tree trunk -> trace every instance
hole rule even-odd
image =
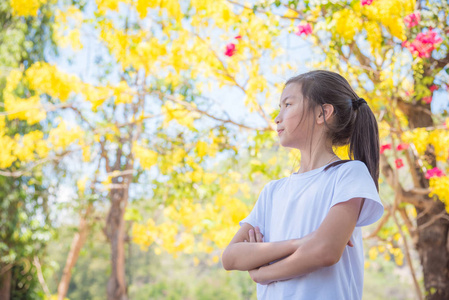
[[[128,200],[128,192],[129,184],[127,184],[127,176],[123,177],[123,182],[118,182],[117,177],[112,180],[113,184],[118,187],[113,187],[110,192],[110,196],[111,206],[108,215],[105,231],[111,247],[111,275],[108,282],[107,289],[107,300],[128,300],[125,271],[125,233],[124,214]]]
[[[11,281],[12,277],[12,268],[8,266],[6,266],[0,270],[4,272],[0,275],[0,299],[3,300],[9,300],[10,298]]]
[[[448,236],[449,232],[449,222],[443,218],[439,218],[434,221],[431,218],[436,216],[445,211],[444,204],[438,200],[427,213],[417,209],[418,216],[423,215],[417,219],[418,231],[418,240],[415,247],[418,251],[423,269],[424,282],[426,294],[426,299],[431,300],[444,300],[449,299],[449,240]],[[432,224],[428,226],[425,224]]]
[[[419,254],[423,272],[425,292],[425,296],[427,300],[449,300],[449,216],[445,210],[444,204],[439,200],[435,201],[424,195],[422,201],[429,205],[424,209],[419,207],[415,207],[418,215],[417,220],[417,237],[415,247]],[[419,127],[429,127],[434,125],[429,114],[430,110],[430,105],[414,104],[414,105],[400,101],[398,103],[400,108],[407,116],[410,121],[409,124],[411,129]],[[428,188],[428,183],[419,167],[415,166],[419,175],[420,188]],[[431,148],[426,153],[426,161],[433,166],[435,166],[435,156]]]
[[[88,221],[87,221],[92,210],[93,205],[89,204],[84,215],[85,216],[81,216],[78,231],[75,235],[72,241],[71,247],[69,252],[60,282],[58,286],[58,300],[62,300],[66,297],[69,286],[73,268],[77,261],[80,252],[87,238],[88,230]]]

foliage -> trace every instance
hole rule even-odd
[[[309,67],[333,70],[348,78],[358,95],[366,99],[378,118],[382,145],[382,162],[381,193],[385,193],[386,215],[374,234],[381,242],[367,253],[373,260],[378,252],[402,265],[406,256],[407,237],[414,235],[417,215],[414,202],[403,196],[405,192],[423,189],[428,198],[434,197],[449,207],[447,185],[449,141],[447,114],[430,111],[437,92],[447,93],[448,56],[447,3],[403,0],[349,1],[254,1],[247,5],[230,1],[164,1],[100,0],[90,4],[77,1],[59,7],[54,13],[56,24],[51,34],[61,48],[82,55],[95,42],[95,59],[86,62],[97,70],[89,77],[71,74],[55,64],[31,61],[10,65],[3,93],[5,115],[0,116],[0,169],[26,168],[44,160],[51,160],[70,155],[76,175],[78,200],[89,198],[99,207],[103,198],[109,199],[112,207],[114,196],[124,190],[130,199],[121,197],[124,218],[131,229],[132,240],[143,249],[154,247],[155,251],[176,255],[206,253],[215,263],[219,263],[219,255],[238,227],[238,221],[247,215],[265,181],[288,175],[299,159],[297,152],[277,149],[273,118],[277,112],[271,99],[281,91],[284,79],[298,69],[284,55],[282,40],[287,36],[311,44],[317,58]],[[54,2],[37,0],[25,8],[20,0],[10,0],[14,17],[30,20],[52,15],[45,9]],[[222,100],[235,94],[242,99],[242,114],[258,121],[238,120],[213,99],[217,93]],[[35,130],[12,132],[9,128],[14,121]],[[165,282],[148,289],[149,294],[165,289]],[[182,292],[186,286],[176,283],[172,293]],[[149,205],[143,212],[137,208],[145,201]],[[21,33],[14,40],[25,41],[26,33]],[[342,159],[347,148],[336,149]],[[427,111],[427,117],[418,114]]]
[[[41,15],[33,18],[21,17],[14,13],[14,8],[10,7],[9,1],[3,1],[0,5],[0,20],[2,27],[0,34],[0,142],[2,150],[0,154],[0,167],[10,172],[19,174],[11,177],[0,175],[0,266],[2,270],[11,269],[12,275],[10,286],[12,299],[40,299],[42,295],[37,277],[37,270],[34,262],[45,255],[45,244],[51,239],[52,235],[48,204],[48,185],[44,184],[43,168],[39,166],[30,171],[23,172],[20,168],[20,164],[9,154],[16,149],[17,158],[27,161],[29,156],[26,149],[16,145],[23,144],[31,146],[36,139],[36,133],[42,134],[40,124],[29,124],[13,118],[7,119],[4,112],[9,100],[4,93],[6,82],[11,80],[11,70],[26,68],[35,61],[43,60],[43,51],[44,47],[50,52],[52,51],[51,28],[51,8],[48,4],[41,7]],[[22,88],[17,94],[22,95],[29,93],[27,89]]]

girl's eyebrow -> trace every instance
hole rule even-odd
[[[282,99],[280,105],[279,103],[279,107],[281,107],[281,104],[284,103],[285,103],[285,101],[289,98],[295,98],[295,96],[287,96]]]

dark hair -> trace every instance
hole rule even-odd
[[[326,169],[353,160],[359,160],[365,163],[373,179],[378,191],[379,167],[379,157],[380,153],[378,128],[376,119],[370,108],[363,99],[358,96],[345,78],[337,73],[323,70],[316,70],[293,77],[286,82],[285,86],[292,83],[299,84],[303,97],[306,101],[310,110],[320,106],[324,115],[323,104],[331,104],[334,108],[334,121],[330,124],[325,122],[328,129],[327,136],[331,141],[333,146],[339,146],[350,145],[348,154],[350,159],[336,162],[329,165]]]

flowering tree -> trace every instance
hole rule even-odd
[[[231,1],[183,1],[99,0],[90,6],[65,6],[54,12],[56,37],[62,47],[69,46],[75,51],[81,51],[95,40],[97,58],[91,62],[101,73],[86,81],[47,63],[35,63],[25,70],[15,69],[9,72],[4,94],[6,118],[33,124],[45,124],[46,131],[37,131],[15,137],[1,135],[5,146],[0,149],[0,167],[3,171],[19,161],[23,168],[28,168],[45,159],[69,155],[82,174],[77,181],[78,200],[81,219],[79,234],[74,240],[59,291],[60,299],[66,294],[71,270],[87,233],[86,223],[92,211],[106,199],[108,203],[104,231],[111,247],[111,275],[107,288],[108,299],[126,299],[125,256],[126,222],[134,222],[131,234],[133,241],[145,248],[151,245],[158,251],[194,253],[207,251],[218,263],[218,255],[238,228],[237,222],[249,212],[246,202],[252,202],[259,192],[247,183],[260,180],[259,173],[271,179],[290,173],[285,167],[293,162],[294,152],[285,155],[290,161],[283,161],[267,149],[277,148],[272,118],[276,113],[271,97],[280,90],[288,70],[296,69],[283,55],[281,40],[286,35],[306,40],[319,57],[311,67],[319,67],[337,71],[349,79],[359,94],[367,100],[379,118],[382,142],[382,191],[393,191],[394,197],[383,197],[387,210],[377,229],[369,236],[378,238],[381,244],[371,248],[369,252],[371,258],[382,252],[394,257],[397,264],[402,264],[404,257],[414,273],[408,246],[410,236],[421,257],[428,299],[442,299],[448,296],[447,273],[447,194],[448,178],[446,173],[449,138],[442,116],[430,112],[434,92],[446,90],[447,50],[447,6],[443,3],[427,6],[419,2],[394,0],[311,2],[307,1],[255,1],[249,4]],[[242,97],[242,109],[259,121],[238,120],[219,105],[233,92]],[[9,0],[17,15],[36,16],[44,0],[33,0],[31,5],[21,5],[21,1]],[[139,212],[132,204],[140,198],[152,204],[152,212]],[[237,168],[237,161],[243,157],[249,161],[248,166]],[[24,96],[18,92],[24,86],[31,92]],[[422,296],[416,278],[417,295]],[[337,149],[341,157],[346,149]],[[213,100],[219,93],[220,101]]]
[[[83,51],[83,37],[95,39],[100,45],[97,66],[105,72],[108,65],[113,71],[110,76],[100,76],[88,82],[46,62],[33,63],[24,71],[19,68],[13,69],[8,73],[6,85],[3,91],[6,120],[19,120],[29,125],[43,124],[46,130],[38,130],[13,137],[2,131],[3,146],[0,151],[2,174],[7,177],[17,174],[7,170],[14,164],[24,169],[32,168],[45,160],[65,158],[76,162],[70,164],[74,174],[81,173],[77,181],[77,208],[80,213],[80,227],[73,240],[58,290],[58,298],[62,300],[67,292],[71,269],[87,236],[89,217],[94,209],[101,207],[101,198],[107,199],[109,203],[105,219],[104,232],[111,246],[111,275],[107,288],[108,299],[127,299],[127,288],[125,274],[125,242],[128,238],[124,222],[143,219],[140,213],[127,205],[137,199],[130,196],[140,186],[149,190],[142,197],[157,207],[160,203],[163,208],[163,218],[150,217],[143,230],[137,225],[133,231],[133,239],[144,246],[155,242],[168,252],[211,252],[216,245],[223,246],[229,233],[237,228],[235,222],[248,212],[248,208],[235,195],[240,192],[248,198],[249,186],[239,182],[241,174],[227,171],[229,166],[220,171],[206,165],[224,160],[217,157],[218,152],[228,156],[237,152],[236,142],[230,139],[230,131],[271,131],[270,118],[256,99],[256,95],[264,90],[267,84],[259,68],[262,52],[271,53],[271,40],[277,35],[276,30],[266,26],[265,21],[246,9],[234,12],[230,3],[222,2],[215,4],[194,0],[188,6],[172,0],[158,3],[142,1],[97,1],[94,13],[84,12],[82,7],[68,6],[54,12],[55,24],[55,38],[61,47],[71,46],[72,50]],[[245,97],[247,108],[265,120],[266,125],[258,127],[234,120],[206,93],[220,86],[237,87]],[[29,5],[13,0],[9,3],[16,14],[25,17],[34,17],[40,14],[44,1],[36,0]],[[165,221],[177,216],[182,216],[178,222]],[[198,224],[194,223],[193,214],[202,221]],[[30,91],[24,95],[19,92],[24,88]],[[206,220],[221,220],[206,225]],[[180,26],[187,21],[190,26]],[[205,84],[206,77],[211,85]]]
[[[41,281],[42,273],[41,261],[45,253],[45,245],[51,236],[48,200],[49,194],[43,180],[43,171],[41,166],[30,169],[22,169],[19,164],[7,162],[9,158],[1,153],[0,158],[2,171],[0,177],[0,299],[31,299],[36,297],[41,284],[45,292],[45,282]],[[6,118],[3,110],[5,99],[2,92],[5,86],[7,77],[11,70],[21,68],[43,59],[43,52],[44,46],[50,53],[53,49],[51,21],[47,16],[52,8],[49,4],[41,7],[42,14],[37,17],[23,18],[15,14],[9,4],[2,2],[0,6],[0,80],[0,144],[4,149],[21,142],[19,136],[31,136],[34,131],[43,129],[39,124],[31,125],[19,120]],[[16,153],[19,160],[24,159],[29,155],[26,151],[22,151],[18,148]],[[29,92],[25,87],[16,92],[23,96]],[[26,139],[21,141],[29,143],[31,139]]]

